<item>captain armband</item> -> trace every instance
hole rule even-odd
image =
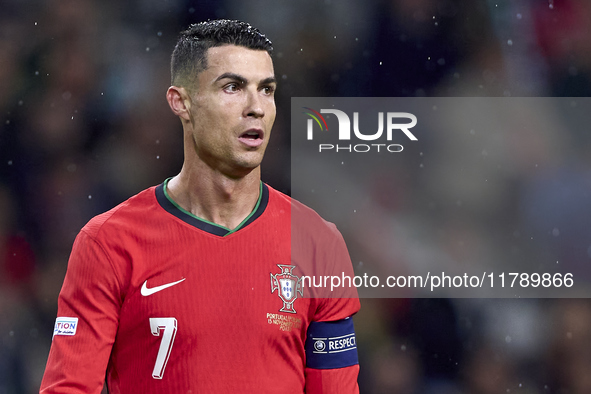
[[[358,358],[356,344],[356,340],[352,318],[346,318],[342,320],[326,322],[312,322],[308,328],[305,346],[306,358],[306,367],[316,369],[329,369],[342,368],[358,364]]]

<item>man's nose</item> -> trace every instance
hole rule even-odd
[[[248,89],[247,102],[245,108],[245,117],[254,117],[259,118],[264,117],[265,113],[262,100],[260,93],[257,89]]]

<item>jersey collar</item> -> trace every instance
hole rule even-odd
[[[157,186],[155,192],[157,200],[160,206],[168,212],[185,222],[203,231],[222,237],[232,234],[247,226],[256,220],[265,210],[268,203],[269,194],[268,187],[261,180],[260,185],[259,199],[252,212],[235,229],[231,230],[223,226],[208,221],[192,214],[181,207],[170,197],[166,189],[168,182],[171,178],[168,178],[161,184]]]

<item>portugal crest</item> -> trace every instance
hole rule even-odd
[[[296,313],[296,312],[293,306],[294,301],[297,299],[298,295],[303,296],[303,290],[302,283],[300,278],[292,274],[292,270],[296,267],[293,265],[284,265],[278,264],[277,266],[283,271],[274,275],[270,273],[271,281],[271,293],[278,289],[278,295],[283,302],[283,307],[279,310],[282,312]]]

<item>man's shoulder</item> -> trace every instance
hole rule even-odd
[[[331,222],[325,219],[312,208],[306,205],[300,201],[289,196],[281,192],[276,190],[269,186],[270,201],[275,200],[275,204],[281,207],[281,209],[289,209],[291,214],[292,231],[302,231],[308,233],[317,234],[325,232],[330,234],[339,233],[335,225]]]
[[[115,229],[128,228],[137,228],[138,224],[144,221],[149,213],[148,211],[157,205],[157,201],[155,197],[155,185],[142,191],[119,204],[111,209],[92,218],[82,229],[82,231],[94,238],[98,237],[101,233]]]
[[[291,201],[291,197],[284,193],[274,188],[268,184],[264,183],[269,193],[270,202],[271,201],[275,204],[279,205],[290,206],[289,205]]]

